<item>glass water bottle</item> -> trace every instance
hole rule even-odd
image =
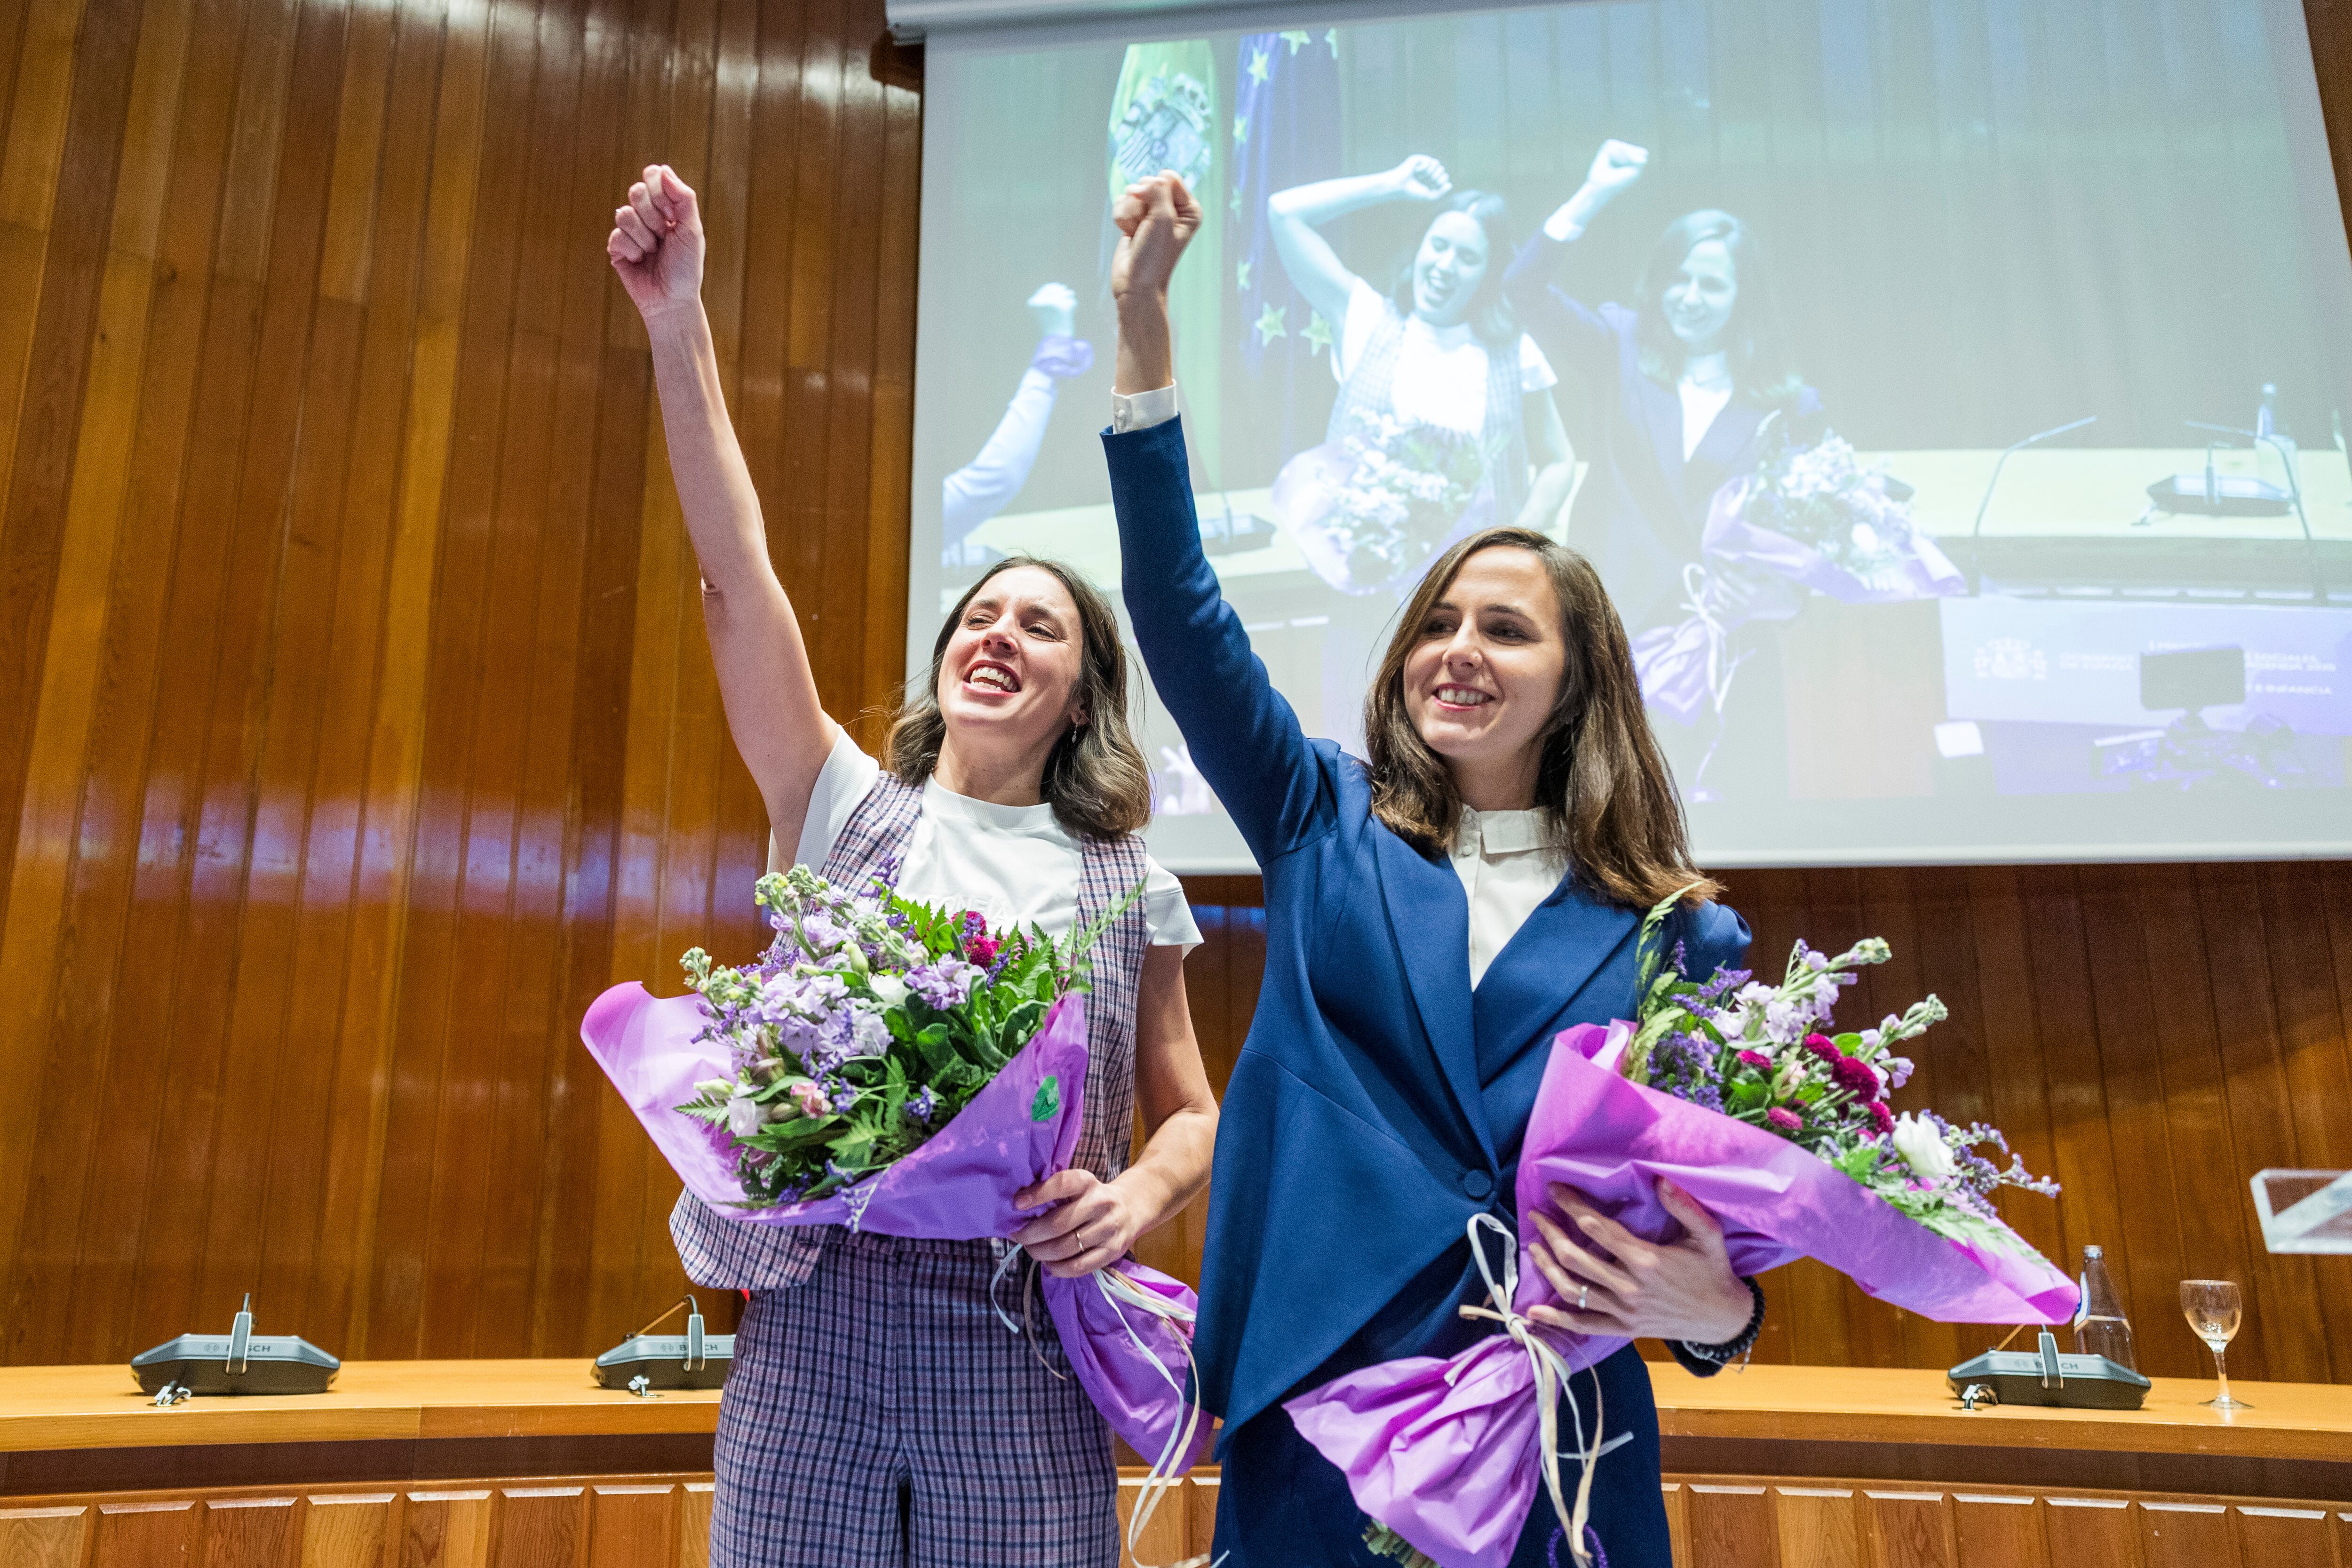
[[[2137,1371],[2131,1329],[2105,1266],[2101,1247],[2084,1247],[2080,1280],[2081,1299],[2074,1323],[2075,1351],[2079,1353],[2102,1355],[2120,1366]]]

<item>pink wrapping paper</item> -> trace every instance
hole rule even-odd
[[[1615,1066],[1632,1026],[1581,1026],[1558,1036],[1527,1131],[1516,1186],[1522,1245],[1539,1237],[1526,1216],[1549,1205],[1549,1183],[1562,1183],[1641,1237],[1668,1243],[1683,1233],[1655,1196],[1655,1178],[1670,1178],[1719,1221],[1735,1272],[1748,1278],[1801,1256],[1815,1258],[1852,1278],[1866,1293],[1937,1321],[1979,1323],[2058,1322],[2073,1315],[2077,1288],[2045,1260],[1945,1238],[1900,1213],[1863,1185],[1786,1140],[1622,1079]],[[1499,1333],[1449,1359],[1402,1358],[1339,1378],[1285,1405],[1302,1435],[1346,1474],[1358,1505],[1444,1568],[1504,1568],[1540,1489],[1534,1377],[1527,1351]],[[1572,1369],[1592,1366],[1629,1341],[1542,1331]],[[1544,1276],[1530,1262],[1520,1268],[1514,1310],[1559,1302]]]
[[[591,1006],[582,1025],[583,1040],[688,1191],[725,1219],[759,1226],[840,1225],[881,1234],[938,1239],[1006,1237],[1042,1211],[1015,1207],[1013,1195],[1069,1165],[1081,1132],[1088,1040],[1083,997],[1072,994],[1057,1002],[1036,1034],[945,1127],[904,1158],[855,1186],[825,1199],[747,1211],[726,1133],[675,1110],[695,1097],[698,1081],[735,1076],[725,1045],[698,1038],[709,1018],[698,995],[655,999],[636,983],[609,988]],[[1180,1282],[1129,1259],[1115,1266],[1135,1284],[1182,1310],[1184,1325],[1133,1310],[1112,1311],[1094,1280],[1042,1276],[1041,1290],[1079,1381],[1114,1431],[1147,1458],[1160,1454],[1187,1413],[1186,1401],[1160,1369],[1171,1366],[1181,1385],[1187,1363],[1193,1293]],[[1058,1108],[1042,1121],[1029,1115],[1038,1089],[1048,1075],[1057,1079]],[[1206,1417],[1182,1458],[1188,1467],[1203,1445]]]

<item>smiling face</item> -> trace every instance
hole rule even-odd
[[[1500,544],[1469,555],[1423,620],[1402,671],[1405,709],[1421,738],[1444,760],[1465,801],[1480,809],[1518,809],[1532,805],[1543,734],[1557,700],[1567,665],[1560,607],[1549,570],[1534,550]]]
[[[1486,275],[1490,259],[1486,229],[1465,211],[1442,213],[1428,227],[1414,259],[1412,273],[1414,313],[1434,326],[1449,326],[1465,320]]]
[[[1735,262],[1728,247],[1721,239],[1706,239],[1692,247],[1663,292],[1661,306],[1668,327],[1689,354],[1706,354],[1720,351],[1738,293]]]
[[[987,578],[964,605],[940,659],[935,695],[951,744],[1045,753],[1067,728],[1086,718],[1076,699],[1084,658],[1084,635],[1078,609],[1068,591],[1053,573],[1035,566],[1013,566]]]

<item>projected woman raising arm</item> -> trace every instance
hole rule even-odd
[[[1513,244],[1502,198],[1475,190],[1455,191],[1443,163],[1418,154],[1385,173],[1323,181],[1276,193],[1267,201],[1273,235],[1285,271],[1317,312],[1339,329],[1332,361],[1341,384],[1328,438],[1339,441],[1370,420],[1388,417],[1475,437],[1494,490],[1489,521],[1546,529],[1556,520],[1573,482],[1572,453],[1549,389],[1557,380],[1535,342],[1519,331],[1502,292],[1501,267]],[[1383,294],[1347,268],[1318,227],[1350,212],[1393,202],[1441,204],[1391,293]]]

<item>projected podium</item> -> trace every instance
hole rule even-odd
[[[2352,1171],[2267,1169],[2256,1173],[2251,1184],[2267,1251],[2275,1254],[2352,1254]]]

